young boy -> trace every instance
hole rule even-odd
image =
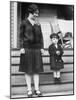
[[[56,34],[54,33],[50,35],[50,36],[52,43],[49,47],[50,61],[51,68],[53,71],[53,75],[55,82],[56,84],[56,82],[59,83],[60,83],[60,69],[64,68],[63,59],[62,61],[63,50],[61,46],[61,45],[58,44],[58,42],[59,36]]]

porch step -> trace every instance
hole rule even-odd
[[[74,94],[74,69],[73,62],[74,64],[73,55],[74,55],[73,53],[73,49],[64,49],[64,53],[62,59],[63,57],[64,63],[64,69],[61,70],[61,84],[56,84],[54,83],[53,74],[52,70],[50,70],[49,55],[47,48],[46,51],[44,55],[42,55],[43,63],[44,72],[40,73],[40,91],[44,94],[41,96],[50,96],[61,95],[65,95]],[[23,72],[19,72],[20,55],[20,53],[19,49],[12,49],[11,52],[11,70],[10,68],[11,72],[11,98],[26,98],[27,96],[27,88],[24,74]],[[33,80],[32,78],[32,88],[34,92],[34,87]],[[35,95],[32,97],[36,97]]]
[[[11,76],[11,85],[12,87],[23,87],[23,86],[26,86],[25,76],[24,75],[13,75],[13,76]],[[53,73],[42,73],[42,74],[40,74],[40,85],[47,85],[50,84],[51,85],[51,84],[54,84]],[[70,83],[70,82],[73,82],[73,73],[61,73],[61,84],[64,84],[64,83]],[[32,81],[32,85],[33,85],[33,81]],[[33,79],[32,79],[33,80]]]
[[[65,63],[69,62],[67,63],[73,63],[73,56],[69,56],[69,60],[67,55],[66,58],[64,55],[62,58],[64,62]],[[11,60],[11,64],[19,64],[20,62],[20,57],[12,57]],[[42,57],[43,61],[43,63],[50,63],[50,58],[48,57]]]
[[[61,69],[61,72],[68,72],[73,71],[73,64],[65,64],[64,67],[64,69]],[[19,72],[19,66],[11,66],[11,74],[25,74],[23,72]],[[52,72],[51,68],[50,70],[50,65],[43,65],[44,72]]]
[[[69,95],[73,95],[74,94],[73,91],[65,91],[63,92],[50,93],[43,93],[42,96],[45,97],[58,96],[59,96],[62,95],[60,96],[65,95],[63,96]],[[18,99],[27,98],[27,95],[25,94],[21,94],[23,95],[19,94],[15,95],[17,94],[11,96],[12,99]],[[36,98],[36,96],[33,96],[33,98]]]
[[[17,56],[16,57],[20,56],[20,49],[12,49],[11,52],[11,57]],[[75,55],[73,53],[73,49],[64,49],[64,54],[62,55]],[[46,55],[48,56],[49,55],[48,50],[47,48],[44,55],[43,53],[43,56]]]
[[[43,94],[52,93],[58,93],[63,92],[67,93],[67,91],[73,91],[73,83],[67,83],[69,84],[64,84],[56,85],[58,84],[54,85],[56,84],[48,85],[40,85],[40,90]],[[21,86],[23,87],[12,87],[11,90],[11,96],[16,95],[23,95],[27,96],[27,87],[25,86]],[[32,89],[34,92],[34,87],[32,85]],[[64,95],[64,94],[63,93],[63,95]]]

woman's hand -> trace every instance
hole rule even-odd
[[[45,53],[44,49],[41,49],[41,53],[44,54]]]
[[[20,49],[20,54],[23,53],[21,54],[25,53],[25,49],[23,48]]]

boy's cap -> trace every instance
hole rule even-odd
[[[59,39],[59,38],[58,34],[54,33],[50,35],[51,40],[52,38],[56,38]]]

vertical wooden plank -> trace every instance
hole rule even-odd
[[[10,11],[11,9],[10,13],[11,21],[10,20],[11,27],[11,31],[10,29],[11,33],[11,48],[17,48],[17,2],[11,2],[10,7],[11,7]]]
[[[12,49],[13,45],[13,39],[14,27],[14,21],[13,23],[14,17],[14,9],[13,11],[14,7],[14,3],[12,2],[10,2],[10,33],[11,39],[10,43],[12,44],[10,44]]]
[[[14,44],[13,43],[14,48],[17,48],[17,2],[14,2],[14,38],[13,42]]]

